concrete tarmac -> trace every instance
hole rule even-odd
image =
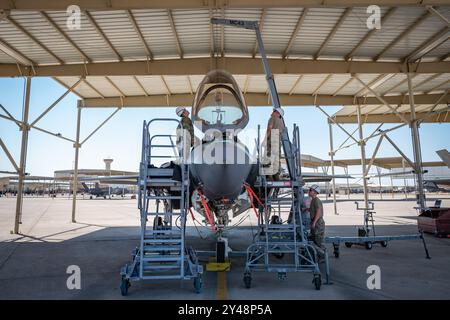
[[[126,200],[80,199],[77,203],[77,223],[71,223],[71,200],[64,198],[25,198],[20,235],[10,234],[13,228],[16,198],[1,197],[0,202],[0,294],[0,299],[213,299],[224,294],[218,292],[217,273],[207,271],[203,276],[203,291],[199,294],[194,293],[192,281],[161,281],[133,282],[127,297],[120,296],[120,268],[131,261],[131,252],[139,244],[139,214],[136,200]],[[426,239],[432,260],[426,260],[422,244],[419,240],[389,242],[387,249],[375,244],[370,251],[358,246],[347,248],[341,244],[341,255],[337,260],[332,254],[332,247],[328,244],[332,285],[323,285],[320,291],[314,290],[311,273],[289,273],[286,280],[279,280],[276,273],[253,272],[252,288],[246,289],[242,280],[245,262],[243,258],[233,258],[231,271],[226,274],[226,298],[236,300],[255,299],[260,300],[287,299],[450,299],[450,239],[442,239],[427,235]],[[412,234],[417,232],[415,202],[399,195],[394,199],[385,194],[384,199],[375,201],[375,222],[378,235]],[[348,200],[346,196],[340,196],[337,206],[339,215],[334,215],[332,202],[327,201],[324,205],[327,236],[340,235],[356,236],[357,226],[362,224],[362,211],[356,211],[353,198]],[[231,249],[243,252],[251,242],[256,224],[254,213],[249,211],[232,221],[240,224],[228,232]],[[194,225],[189,215],[187,230],[188,244],[199,250],[215,250],[215,239],[206,226]],[[66,269],[72,265],[79,266],[81,271],[81,290],[68,290]],[[380,266],[381,273],[381,290],[369,290],[366,285],[368,277],[367,268],[372,265]],[[450,195],[433,195],[444,200],[441,206],[450,206]],[[197,213],[197,220],[203,220]]]

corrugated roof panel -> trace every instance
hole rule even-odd
[[[236,81],[238,85],[242,92],[244,89],[245,83],[247,76],[245,75],[233,75],[233,76]]]
[[[109,76],[110,80],[127,96],[140,96],[145,95],[145,94],[141,88],[136,82],[134,78],[130,76]]]
[[[297,81],[299,77],[299,75],[288,74],[284,74],[282,75],[275,75],[275,81],[278,93],[283,94],[288,94],[293,87]]]
[[[10,16],[21,26],[39,41],[48,48],[58,57],[67,63],[74,62],[78,62],[82,61],[77,53],[73,49],[61,36],[53,27],[46,23],[41,14],[37,12],[20,11],[13,11]],[[50,63],[59,63],[53,57]]]
[[[316,74],[314,75],[304,75],[297,86],[296,87],[293,92],[295,94],[310,94],[314,92],[321,83],[328,75],[326,74]]]
[[[259,75],[253,75],[249,76],[247,92],[265,93],[268,88],[267,81],[266,82],[265,76]]]
[[[175,94],[180,93],[178,94],[185,93],[190,93],[188,78],[184,76],[164,76],[164,78],[171,93]]]
[[[14,49],[29,59],[39,64],[46,64],[57,63],[54,58],[21,31],[8,21],[0,20],[0,38]],[[21,12],[20,15],[12,15],[20,24],[24,20],[26,20],[29,15],[25,13]]]
[[[446,81],[450,80],[450,74],[446,73],[447,74],[443,74],[431,80],[417,88],[416,89],[415,91],[422,91],[426,92],[445,82]],[[446,88],[448,88],[448,85],[443,85],[440,87],[442,91],[443,90]]]
[[[190,75],[189,78],[191,82],[194,92],[196,92],[198,87],[200,83],[203,80],[204,76],[205,75]]]
[[[89,76],[85,78],[90,84],[104,96],[107,97],[114,97],[121,96],[121,93],[105,78],[107,77],[96,77]]]
[[[262,36],[267,54],[276,55],[282,55],[288,44],[297,22],[304,8],[292,8],[288,9],[280,8],[267,8],[262,31]]]
[[[404,58],[406,57],[415,50],[420,47],[435,35],[439,31],[445,26],[444,22],[438,17],[434,15],[431,15],[415,28],[414,31],[410,33],[395,45],[391,49],[386,52],[386,57]]]
[[[252,54],[256,39],[255,32],[251,30],[225,26],[225,45],[224,45],[226,54]],[[262,9],[225,9],[225,18],[231,19],[252,20],[260,21]],[[215,42],[219,53],[221,49],[221,27],[216,25],[215,32]],[[219,12],[214,16],[221,17],[221,13]]]
[[[134,28],[130,19],[125,11],[92,11],[91,15],[102,31],[122,57],[126,57],[129,59],[145,59],[146,55],[144,48]],[[103,40],[102,44],[108,48],[115,58],[114,53]]]
[[[360,82],[355,79],[349,83],[343,88],[338,93],[338,95],[354,95],[362,89],[364,88]],[[367,85],[375,79],[378,75],[376,74],[362,74],[357,76]],[[345,83],[344,81],[342,84]]]
[[[449,55],[450,51],[450,42],[447,38],[447,41],[444,42],[434,49],[428,52],[424,57],[433,59],[431,58],[438,57],[440,61],[440,59],[443,59]]]
[[[424,13],[426,9],[419,7],[399,7],[381,26],[381,28],[372,35],[361,47],[356,53],[355,56],[360,57],[373,57],[377,55],[404,31],[410,27],[416,19],[420,17]],[[387,58],[390,55],[386,55]]]
[[[87,57],[94,61],[106,61],[117,60],[116,57],[95,29],[90,23],[84,14],[81,15],[81,28],[72,30],[68,29],[67,24],[67,16],[66,12],[54,11],[46,11],[48,15],[59,28],[82,50]],[[78,61],[82,61],[83,59],[73,47],[61,35],[59,40],[63,42],[68,46],[70,46],[72,52],[79,56]]]
[[[342,74],[336,74],[331,76],[318,92],[318,94],[323,94],[330,95],[334,93],[337,90],[346,82],[347,82],[350,77],[350,75]],[[340,94],[340,92],[337,93]]]
[[[210,50],[210,37],[209,14],[209,10],[172,10],[172,14],[175,26],[182,49],[185,55],[193,55],[198,54],[202,55],[209,54]]]
[[[84,98],[96,98],[101,97],[96,92],[83,81],[76,87],[75,91],[79,94]],[[69,87],[70,87],[74,84],[80,79],[76,77],[57,77],[58,80],[64,83]]]
[[[16,61],[8,55],[4,53],[0,50],[0,63],[16,63]]]
[[[155,58],[161,57],[178,56],[175,39],[171,28],[169,18],[166,10],[131,10],[139,27],[149,47]]]
[[[367,7],[354,7],[339,28],[337,30],[335,34],[330,40],[328,44],[323,51],[322,56],[344,57],[355,47],[366,34],[370,31],[367,26],[367,20],[371,14],[366,13]],[[381,7],[381,16],[383,16],[388,9],[387,7]]]
[[[324,41],[337,22],[344,10],[343,8],[311,8],[306,15],[304,22],[297,35],[291,49],[291,54],[312,56],[317,52]]]
[[[394,88],[394,91],[394,92],[398,92],[399,91],[398,87],[396,88],[393,87],[397,86],[400,82],[405,80],[407,75],[403,74],[396,74],[380,85],[376,88],[373,90],[376,92],[383,95],[389,93],[391,89]]]
[[[149,94],[159,95],[162,94],[168,94],[167,90],[161,77],[159,76],[139,76],[137,77],[143,86]]]

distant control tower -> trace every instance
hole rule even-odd
[[[111,169],[111,164],[113,161],[113,159],[105,159],[103,160],[105,163],[105,169],[106,171],[110,171]]]

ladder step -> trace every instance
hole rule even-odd
[[[152,200],[181,200],[181,196],[148,196],[145,198]],[[160,212],[159,214],[161,214]]]
[[[144,271],[148,271],[162,269],[178,269],[180,268],[180,264],[161,264],[159,265],[149,265],[143,266]]]
[[[147,280],[157,280],[162,279],[160,280],[169,279],[180,279],[184,278],[180,276],[180,274],[176,275],[161,275],[147,276],[143,276],[142,279]]]
[[[182,214],[179,212],[161,213],[163,212],[147,212],[147,215],[150,216],[162,216],[160,217],[167,216],[178,216]]]
[[[145,232],[145,236],[163,235],[181,235],[181,230],[166,230],[163,229],[159,230],[148,230]]]
[[[150,246],[146,245],[148,246],[144,246],[144,251],[152,252],[161,251],[179,251],[181,250],[181,246],[180,245],[170,246]]]
[[[144,239],[143,241],[144,245],[146,243],[166,243],[181,244],[182,240],[180,239]]]
[[[142,261],[147,262],[154,262],[173,261],[181,261],[181,256],[171,256],[157,255],[159,256],[148,257],[144,257],[142,260]]]
[[[265,229],[271,230],[288,229],[290,229],[294,230],[294,225],[292,224],[271,224]]]

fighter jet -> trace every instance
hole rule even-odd
[[[128,189],[116,187],[117,188],[111,188],[107,186],[105,187],[100,186],[99,182],[95,182],[94,188],[89,188],[85,182],[81,183],[85,192],[90,195],[90,199],[93,199],[94,196],[98,198],[98,197],[102,197],[106,199],[112,195],[122,195],[130,192]]]
[[[196,137],[197,142],[190,150],[188,160],[190,172],[190,205],[205,218],[205,222],[212,224],[215,230],[221,230],[225,227],[236,217],[251,208],[250,198],[254,199],[255,194],[249,197],[248,188],[252,189],[259,172],[256,154],[250,152],[247,146],[239,139],[238,135],[247,125],[249,121],[249,115],[248,108],[241,90],[233,76],[228,71],[216,69],[208,72],[197,88],[192,107],[191,119],[196,127],[203,133],[203,137]],[[136,184],[139,176],[108,176],[96,178],[103,183],[112,182],[125,184],[129,183]],[[305,173],[305,181],[309,182],[329,181],[335,176],[317,173]],[[172,163],[165,163],[160,166],[166,168],[177,166]],[[348,178],[348,176],[339,175],[335,178]],[[207,219],[209,215],[213,215],[212,220]],[[175,179],[177,177],[164,177]]]

